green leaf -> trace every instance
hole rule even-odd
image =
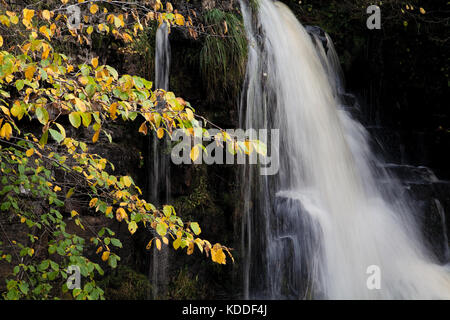
[[[63,140],[64,140],[63,134],[62,136],[61,133],[53,129],[49,129],[49,131],[53,139],[57,141],[59,143]]]
[[[106,67],[109,72],[113,77],[116,81],[118,77],[118,72],[112,67],[107,65]]]
[[[18,91],[22,90],[22,89],[24,86],[24,80],[20,79],[21,80],[17,80],[15,84]]]
[[[44,271],[48,268],[49,264],[49,260],[44,260],[44,262],[43,260],[39,266],[38,265],[38,270],[40,271]]]
[[[69,120],[73,127],[78,128],[81,124],[81,118],[79,112],[73,112],[69,114]]]
[[[59,265],[55,262],[50,260],[50,264],[51,268],[55,271],[59,271]]]
[[[23,282],[19,284],[19,288],[22,292],[22,293],[26,295],[28,293],[29,289],[29,287],[27,283]]]
[[[167,232],[167,228],[165,224],[163,223],[159,223],[156,228],[157,233],[162,236],[165,236]]]
[[[163,208],[163,212],[166,217],[170,217],[172,213],[173,209],[173,207],[168,205],[164,205]]]
[[[190,225],[191,230],[196,234],[194,235],[197,235],[201,233],[201,230],[197,222],[192,222]]]
[[[88,84],[85,89],[87,93],[90,96],[88,97],[92,97],[96,91],[96,86],[93,84]]]
[[[81,113],[82,122],[85,127],[88,127],[90,124],[92,120],[92,118],[91,113],[86,112],[82,112],[84,113]]]
[[[146,89],[151,89],[153,84],[152,82],[145,79],[142,79],[143,83],[144,84]]]
[[[46,130],[43,134],[39,142],[41,144],[39,145],[43,145],[47,144],[48,138],[48,130]]]
[[[129,115],[129,119],[133,121],[135,120],[138,114],[137,112],[130,112]]]
[[[122,244],[120,240],[115,238],[111,238],[111,244],[117,247],[122,248]]]
[[[43,125],[47,124],[49,119],[49,115],[46,109],[42,107],[37,107],[35,113],[37,118]]]
[[[55,122],[55,124],[58,128],[59,129],[61,134],[64,140],[66,137],[66,133],[64,127],[60,124]]]
[[[142,78],[135,76],[133,76],[134,81],[135,85],[138,89],[140,89],[144,87],[144,82],[143,84]]]

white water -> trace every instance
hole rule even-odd
[[[280,170],[277,176],[259,176],[256,171],[246,167],[243,181],[249,181],[244,187],[245,202],[242,233],[244,257],[244,297],[251,298],[385,299],[419,299],[450,298],[450,277],[448,271],[436,263],[434,257],[425,250],[415,222],[413,212],[395,180],[379,169],[375,170],[377,161],[369,150],[366,130],[350,116],[339,97],[343,89],[338,70],[339,63],[328,36],[328,54],[318,40],[314,41],[285,5],[267,0],[260,0],[256,21],[252,20],[251,10],[240,0],[249,42],[249,57],[246,82],[241,113],[242,125],[248,128],[280,128]],[[372,264],[381,268],[381,290],[368,290],[366,283],[369,276],[366,271]],[[387,182],[382,185],[378,180],[379,175]]]
[[[169,168],[170,159],[167,153],[168,147],[168,141],[165,139],[161,140],[157,138],[156,133],[151,136],[149,148],[150,158],[149,192],[150,196],[150,202],[156,206],[158,206],[169,203],[170,197],[170,166]],[[162,89],[167,91],[169,87],[170,57],[170,46],[167,23],[164,23],[157,29],[155,43],[155,81],[154,85],[155,89]],[[149,272],[149,277],[152,283],[152,289],[151,298],[156,299],[163,298],[167,290],[168,278],[168,269],[169,263],[168,248],[164,245],[159,252],[153,245],[151,264]]]

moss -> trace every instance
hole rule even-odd
[[[148,293],[150,292],[151,288],[150,282],[146,276],[126,266],[118,266],[118,268],[99,282],[100,287],[105,288],[105,296],[107,300],[143,300],[148,298]]]
[[[207,299],[207,291],[205,285],[201,285],[197,276],[194,277],[188,270],[186,265],[176,276],[172,278],[169,287],[169,291],[168,293],[169,299],[180,300]]]

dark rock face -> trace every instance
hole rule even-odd
[[[422,213],[422,229],[426,240],[427,240],[429,248],[434,252],[438,260],[442,263],[446,263],[450,261],[449,242],[448,240],[450,235],[449,232],[450,207],[448,205],[448,199],[450,192],[450,183],[446,182],[436,182],[428,184],[410,184],[409,189],[413,195],[418,208],[420,208]]]
[[[410,205],[417,216],[417,221],[422,232],[425,244],[434,255],[439,262],[444,264],[450,261],[449,243],[450,231],[449,227],[450,211],[450,182],[439,180],[429,168],[406,165],[387,164],[384,168],[388,171],[389,174],[399,179],[403,188],[408,195],[412,202]]]

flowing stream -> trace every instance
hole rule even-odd
[[[275,176],[262,176],[254,166],[246,166],[243,176],[244,213],[242,227],[244,298],[293,299],[417,299],[450,298],[450,274],[425,247],[419,231],[415,212],[398,182],[383,169],[383,163],[370,152],[368,134],[363,126],[352,118],[352,106],[346,104],[344,88],[337,56],[329,36],[315,28],[305,29],[285,5],[269,0],[260,0],[255,9],[240,0],[249,44],[249,58],[241,108],[241,125],[245,128],[259,128],[279,129],[280,137],[278,145],[280,169]],[[380,288],[372,288],[368,280],[374,275],[372,265],[379,271]]]

